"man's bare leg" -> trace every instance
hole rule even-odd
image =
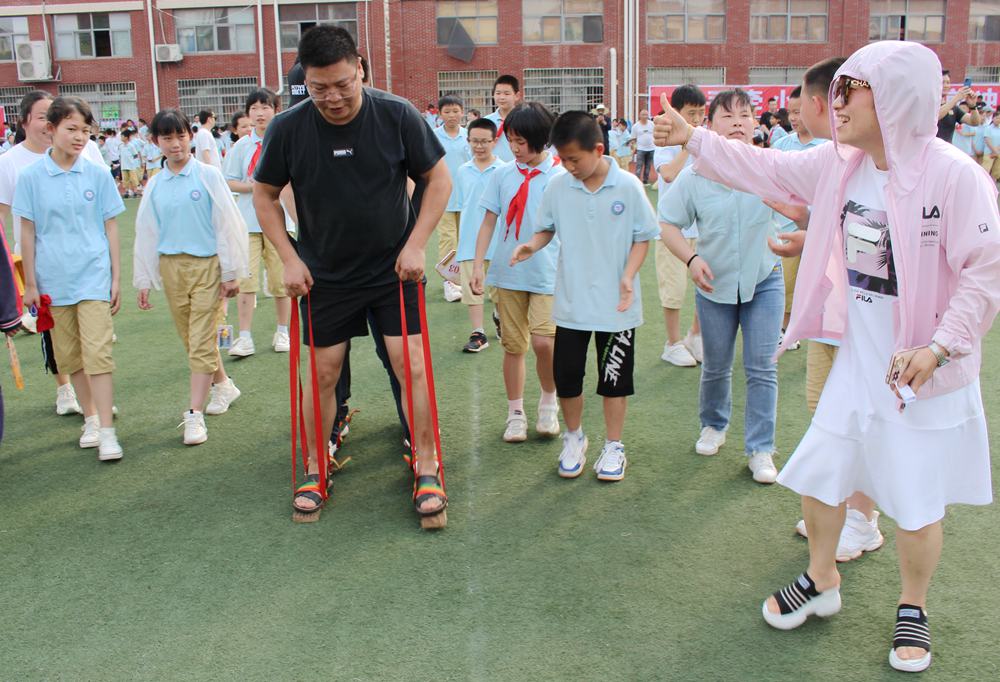
[[[320,434],[327,434],[331,432],[337,409],[335,389],[343,365],[347,344],[345,342],[332,346],[316,348],[316,362],[322,424],[320,430]],[[316,431],[311,390],[303,390],[302,407],[304,414],[308,455],[308,474],[317,474],[319,470],[319,462],[317,455],[326,453],[326,442],[317,443],[315,437]],[[301,510],[307,512],[319,505],[304,497],[297,500],[297,505]],[[293,339],[293,343],[299,340]]]

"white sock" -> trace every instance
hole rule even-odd
[[[613,445],[617,445],[621,447],[622,448],[624,447],[622,441],[618,440],[610,440],[606,439],[605,443],[605,447],[607,447]]]
[[[115,427],[101,427],[99,431],[101,437],[115,437],[116,433]]]
[[[284,325],[277,325],[276,331],[279,333],[288,334],[288,326]]]
[[[99,422],[99,415],[95,413],[95,414],[88,416],[85,417],[85,423],[98,422]]]
[[[508,400],[508,417],[513,416],[517,412],[523,414],[523,397],[522,399]]]
[[[474,334],[476,333],[485,334],[485,329],[482,327],[478,327],[474,329],[472,333]]]
[[[552,407],[557,405],[557,396],[556,392],[547,393],[543,389],[539,402],[539,407]]]
[[[239,333],[239,338],[244,338],[248,340],[252,340],[251,331],[248,330],[246,331],[241,330]]]
[[[582,440],[584,436],[584,433],[581,425],[578,429],[569,431],[569,435],[573,436],[579,440]]]

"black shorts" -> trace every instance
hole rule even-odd
[[[634,394],[633,376],[636,336],[634,328],[616,333],[573,330],[556,326],[554,360],[554,376],[558,396],[562,398],[573,398],[582,395],[589,342],[592,334],[596,337],[598,378],[597,394],[606,397],[624,397]]]
[[[399,299],[399,283],[363,288],[348,289],[328,287],[316,282],[310,292],[310,298],[300,297],[302,336],[303,345],[308,345],[307,300],[311,302],[314,340],[316,347],[333,346],[347,341],[352,338],[368,336],[368,316],[369,311],[385,336],[402,336],[402,330]],[[408,333],[412,335],[421,333],[416,282],[404,282],[404,295]]]
[[[120,162],[112,162],[111,167],[111,171],[113,178],[117,179],[121,179],[121,169]]]

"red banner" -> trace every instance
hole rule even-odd
[[[699,87],[710,102],[715,95],[722,91],[739,87],[747,91],[750,95],[753,102],[755,112],[761,112],[766,106],[768,100],[774,96],[777,100],[778,108],[786,107],[788,95],[798,85],[711,85]],[[650,115],[654,116],[662,112],[662,108],[660,104],[660,95],[665,92],[669,98],[678,85],[656,85],[649,88],[649,107]],[[1000,97],[1000,84],[975,84],[971,87],[978,94],[983,95],[984,101],[989,108],[996,110]],[[949,93],[949,97],[953,96],[958,90],[960,86],[954,85]]]

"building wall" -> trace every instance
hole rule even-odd
[[[357,3],[359,48],[369,56],[375,86],[384,88],[391,77],[391,90],[422,106],[438,96],[438,72],[465,71],[495,71],[523,77],[525,68],[603,68],[603,101],[611,104],[611,50],[617,49],[618,101],[621,109],[624,99],[624,54],[623,1],[604,0],[604,43],[536,45],[522,43],[522,0],[499,0],[498,44],[478,46],[470,63],[449,56],[445,47],[436,45],[436,0],[389,0],[389,36],[386,40],[382,0]],[[638,0],[640,17],[638,95],[647,91],[646,67],[724,67],[727,83],[747,83],[751,67],[805,67],[828,56],[848,54],[868,41],[869,0],[828,0],[828,41],[824,43],[750,43],[750,0],[727,0],[726,42],[711,44],[654,44],[646,41],[646,0]],[[153,2],[153,43],[175,43],[172,9],[184,0],[140,0],[130,4],[132,56],[128,58],[56,59],[54,66],[61,74],[60,83],[25,84],[18,81],[15,63],[0,63],[0,89],[29,85],[57,93],[61,84],[135,82],[139,114],[148,119],[155,111],[146,2]],[[279,82],[276,53],[274,0],[264,0],[262,4],[264,67],[262,76],[258,53],[187,54],[179,64],[156,64],[160,107],[178,105],[178,79],[250,77],[277,89]],[[1000,43],[971,43],[967,40],[969,0],[947,0],[946,41],[932,46],[956,80],[963,78],[966,65],[1000,66]],[[39,14],[40,0],[5,0],[0,15],[17,15],[20,7],[29,17],[30,39],[44,39],[43,21],[47,21],[49,37],[53,36],[52,17]],[[107,0],[61,0],[59,5],[48,5],[48,12],[79,5],[82,12],[104,11],[117,5]],[[187,6],[254,6],[247,0],[192,0]],[[281,52],[282,71],[286,73],[295,60],[294,51]]]

